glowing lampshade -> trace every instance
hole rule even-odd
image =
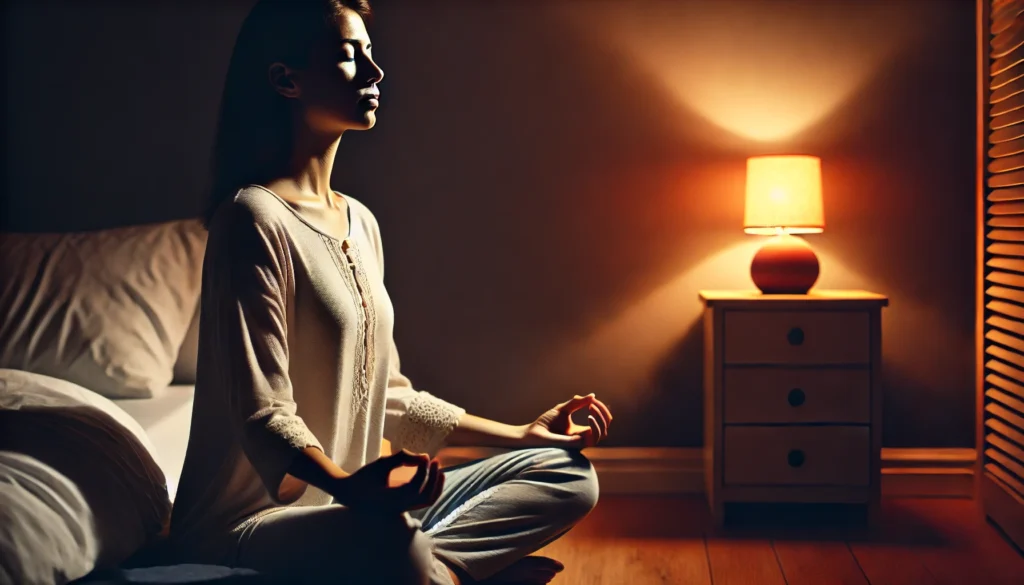
[[[823,206],[820,159],[812,156],[798,155],[750,157],[747,162],[746,192],[744,226],[746,233],[772,235],[782,232],[793,234],[822,232],[825,226]]]
[[[747,168],[744,231],[751,234],[776,235],[760,248],[751,264],[751,279],[764,294],[806,294],[817,280],[820,266],[817,257],[806,241],[792,234],[820,233],[825,227],[822,192],[820,159],[812,156],[797,155],[751,157],[747,160]]]

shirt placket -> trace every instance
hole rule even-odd
[[[359,304],[362,310],[361,329],[361,342],[363,346],[363,358],[360,368],[361,379],[360,382],[364,388],[368,388],[368,363],[370,351],[368,345],[368,332],[370,317],[368,304],[362,282],[359,277],[358,266],[351,250],[351,244],[347,239],[342,242],[341,248],[352,276],[358,296]]]

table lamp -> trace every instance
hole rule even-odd
[[[765,294],[806,294],[819,277],[819,260],[809,244],[795,234],[820,233],[825,228],[824,220],[820,162],[818,157],[803,155],[751,156],[747,162],[744,227],[746,234],[773,235],[756,253],[751,264],[750,273],[754,284]]]

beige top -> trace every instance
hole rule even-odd
[[[285,201],[263,187],[249,186],[222,206],[211,222],[203,270],[197,383],[188,449],[172,515],[171,539],[201,547],[203,539],[223,534],[259,512],[281,505],[324,505],[332,498],[311,485],[295,501],[276,502],[278,486],[297,453],[315,445],[349,474],[379,457],[383,437],[396,449],[435,454],[465,410],[414,388],[400,371],[399,358],[393,339],[394,310],[383,282],[383,256],[378,224],[367,206],[348,196],[350,233],[343,241],[318,230]]]

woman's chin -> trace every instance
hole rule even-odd
[[[368,130],[374,127],[376,123],[376,109],[371,109],[369,110],[364,110],[360,116],[357,116],[355,125],[357,130]]]

